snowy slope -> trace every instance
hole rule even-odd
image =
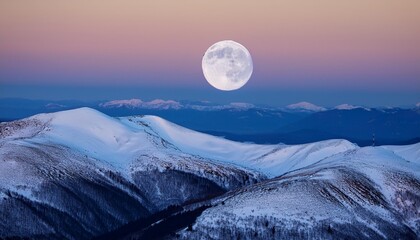
[[[112,118],[90,108],[83,108],[74,110],[38,115],[24,120],[0,124],[0,212],[8,221],[0,223],[0,238],[13,236],[34,238],[37,234],[55,239],[77,239],[88,238],[103,233],[135,219],[146,217],[171,205],[179,205],[188,201],[201,199],[265,179],[263,175],[255,171],[224,164],[180,151],[177,147],[168,142],[142,123],[133,124],[129,118],[119,119]],[[64,224],[72,224],[80,227],[70,228]],[[22,224],[15,225],[16,221]]]
[[[22,124],[29,124],[28,127],[16,130],[13,132],[5,132],[5,138],[8,142],[13,141],[19,144],[56,144],[67,147],[73,150],[99,160],[99,162],[108,164],[124,173],[128,170],[129,166],[135,162],[139,155],[144,155],[145,153],[156,154],[183,154],[174,146],[167,146],[161,141],[162,137],[153,130],[145,126],[148,122],[139,121],[133,125],[132,119],[138,119],[135,117],[118,119],[107,116],[95,110],[87,108],[72,110],[49,114],[40,114],[23,121]]]
[[[356,239],[416,239],[420,233],[420,167],[418,155],[420,144],[408,146],[396,146],[372,148],[371,147],[355,149],[326,158],[315,165],[285,174],[281,177],[231,192],[213,202],[213,206],[203,212],[192,227],[192,231],[183,230],[178,233],[182,239],[209,239],[232,238],[238,236],[245,239],[341,239],[345,238]],[[414,150],[415,154],[407,154]]]
[[[345,140],[332,140],[300,145],[261,145],[235,142],[221,138],[193,131],[174,124],[156,116],[137,116],[115,119],[89,108],[78,109],[49,114],[42,114],[29,118],[25,122],[33,122],[32,127],[16,130],[16,135],[7,133],[5,139],[13,139],[18,140],[25,137],[24,142],[41,143],[53,143],[68,147],[81,153],[100,160],[104,163],[109,164],[123,173],[127,173],[139,157],[148,154],[152,155],[173,154],[185,154],[194,156],[214,162],[225,163],[259,172],[269,177],[273,177],[314,164],[327,157],[358,148],[357,146]],[[162,139],[161,143],[155,143]]]
[[[392,151],[395,154],[408,161],[413,162],[417,164],[420,164],[420,143],[417,143],[417,144],[402,146],[382,146],[382,148]]]
[[[57,239],[66,238],[75,239],[90,238],[140,217],[146,217],[171,205],[182,204],[192,200],[204,199],[230,191],[218,199],[212,200],[215,206],[205,211],[195,223],[196,234],[181,232],[185,238],[194,238],[212,232],[214,238],[221,238],[220,231],[235,231],[240,234],[246,233],[235,227],[248,222],[254,223],[258,235],[270,234],[259,221],[266,220],[275,227],[287,229],[287,234],[296,234],[293,229],[314,229],[302,234],[311,234],[317,231],[327,234],[317,222],[330,223],[336,227],[349,222],[358,224],[340,233],[356,230],[372,237],[391,235],[384,227],[411,237],[419,225],[419,173],[420,145],[371,147],[361,148],[345,140],[331,140],[299,145],[261,145],[235,142],[189,130],[155,116],[139,116],[112,118],[88,107],[49,114],[41,114],[18,121],[0,124],[0,212],[10,220],[0,223],[0,236],[50,236]],[[80,231],[70,228],[66,224],[79,226]],[[21,222],[25,227],[18,227],[14,222]],[[230,230],[218,227],[222,223]]]
[[[171,123],[161,118],[153,116],[146,116],[139,118],[129,118],[135,123],[149,126],[158,135],[175,146],[182,151],[191,154],[227,163],[233,164],[261,172],[270,177],[278,176],[286,172],[310,165],[326,157],[342,152],[359,147],[345,140],[330,140],[314,143],[298,145],[261,145],[236,142],[193,131]]]

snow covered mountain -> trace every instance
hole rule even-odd
[[[287,106],[286,105],[286,109],[293,111],[311,112],[315,112],[326,111],[327,109],[308,102],[298,102],[300,103],[291,104]]]
[[[339,236],[362,237],[394,236],[398,235],[410,237],[418,235],[420,210],[417,204],[420,199],[420,145],[361,148],[345,140],[331,140],[299,145],[260,145],[235,142],[189,130],[155,116],[139,116],[112,118],[88,107],[49,114],[41,114],[22,120],[0,124],[0,213],[7,221],[0,221],[0,237],[21,237],[63,239],[85,239],[100,235],[134,221],[148,218],[170,206],[183,205],[187,209],[210,204],[209,208],[200,215],[192,227],[193,231],[186,229],[178,231],[179,236],[185,238],[247,236],[252,233],[255,238],[297,236],[309,237],[334,232]],[[347,235],[355,229],[367,235]],[[245,227],[238,223],[255,224]],[[345,223],[353,223],[344,228]],[[392,232],[383,229],[390,228]]]
[[[13,236],[37,238],[67,238],[74,239],[89,238],[111,230],[136,219],[145,218],[171,205],[181,205],[189,201],[195,201],[222,193],[267,178],[262,174],[256,171],[226,164],[200,156],[183,152],[176,146],[162,137],[164,133],[150,127],[154,125],[165,127],[166,122],[156,117],[138,117],[115,119],[88,108],[72,110],[49,114],[42,114],[15,122],[3,123],[0,126],[0,211],[6,220],[0,222],[0,238]]]
[[[128,108],[135,108],[154,109],[180,109],[182,106],[179,102],[171,100],[167,100],[157,99],[147,102],[145,102],[139,99],[130,99],[128,100],[114,100],[99,104],[100,107],[109,108],[119,108],[123,107]]]
[[[190,227],[177,232],[178,239],[230,239],[234,238],[249,239],[418,239],[420,232],[420,144],[401,147],[397,146],[357,148],[327,157],[310,166],[289,172],[279,177],[227,193],[211,203],[211,207],[204,211]]]
[[[363,109],[369,111],[371,110],[369,108],[365,108],[360,106],[356,106],[349,104],[339,104],[341,105],[336,105],[338,106],[334,107],[334,109],[341,110],[348,110],[359,109],[357,108]]]
[[[257,107],[255,105],[248,103],[238,102],[234,102],[227,104],[222,105],[202,102],[185,102],[181,103],[177,101],[171,100],[167,100],[157,99],[150,101],[143,101],[140,99],[129,99],[125,100],[114,100],[102,103],[99,104],[99,107],[107,109],[123,108],[132,109],[144,109],[167,110],[173,110],[188,109],[202,111],[217,111],[230,109],[233,110],[246,110]]]
[[[266,106],[260,106],[242,102],[226,104],[219,104],[206,101],[179,101],[165,100],[143,101],[139,99],[116,100],[105,102],[51,101],[16,99],[0,99],[0,121],[9,121],[19,119],[37,114],[67,110],[83,107],[92,107],[112,117],[140,115],[153,115],[158,116],[187,128],[241,142],[251,142],[263,144],[276,144],[281,142],[288,144],[300,144],[332,139],[345,139],[362,146],[372,146],[372,135],[375,134],[376,145],[399,145],[416,143],[420,141],[420,113],[419,108],[365,108],[346,104],[318,112],[303,110],[296,110]]]

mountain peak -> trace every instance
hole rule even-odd
[[[163,109],[179,109],[183,106],[178,102],[173,100],[168,100],[156,99],[149,102],[145,102],[142,107],[154,109],[156,108]]]
[[[362,107],[363,106],[357,106],[349,104],[342,104],[337,106],[333,109],[342,110],[347,110],[360,109],[358,108],[363,109],[369,111],[370,109]]]
[[[308,102],[303,101],[298,103],[288,105],[288,106],[285,107],[290,110],[303,111],[305,111],[316,112],[328,110],[326,108],[319,106],[316,105]]]
[[[124,107],[133,108],[141,106],[141,105],[143,102],[142,100],[138,99],[131,99],[127,100],[114,100],[103,103],[100,104],[101,107]]]
[[[228,105],[234,108],[245,109],[253,108],[256,106],[250,103],[240,102],[232,102]]]

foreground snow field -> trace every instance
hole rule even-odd
[[[147,217],[172,205],[183,205],[192,201],[203,201],[212,205],[200,215],[191,228],[179,230],[176,236],[188,239],[204,237],[217,239],[237,237],[250,239],[291,238],[414,238],[420,234],[420,144],[402,146],[360,147],[345,140],[331,140],[299,145],[260,145],[248,143],[240,143],[192,131],[155,116],[139,116],[112,118],[88,107],[49,114],[41,114],[22,120],[0,124],[0,213],[8,220],[0,222],[0,237],[63,238],[76,239],[93,237],[114,229],[134,220]],[[198,203],[188,206],[193,209]]]

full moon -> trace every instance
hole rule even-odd
[[[217,89],[227,91],[236,90],[242,87],[247,83],[251,76],[253,71],[253,64],[251,56],[248,50],[242,45],[234,41],[229,40],[225,40],[216,43],[209,47],[205,53],[202,60],[202,65],[203,73],[208,83]]]

